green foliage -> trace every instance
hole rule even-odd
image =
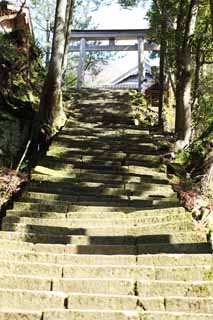
[[[21,113],[26,115],[28,111],[31,113],[32,108],[37,108],[39,100],[40,91],[44,75],[40,60],[40,51],[31,40],[30,35],[26,34],[23,30],[19,29],[7,34],[0,34],[0,104],[2,108],[13,111],[24,111]]]
[[[150,125],[153,126],[156,124],[157,119],[157,115],[155,111],[148,107],[148,104],[144,96],[141,94],[133,90],[129,92],[131,103],[132,113],[136,124]]]
[[[140,0],[118,0],[118,2],[122,7],[127,8],[131,8],[139,4]]]
[[[211,70],[202,76],[201,75],[199,90],[198,104],[194,110],[193,111],[193,118],[194,122],[193,125],[196,131],[195,130],[196,137],[205,132],[209,126],[213,123],[213,96],[212,92],[213,84],[213,70],[209,69]]]

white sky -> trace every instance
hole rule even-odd
[[[96,25],[98,25],[98,29],[137,29],[147,28],[149,23],[145,20],[145,16],[147,11],[147,6],[145,7],[141,5],[131,10],[125,10],[121,8],[118,4],[114,3],[112,5],[100,8],[99,10],[93,13],[93,20]]]
[[[96,11],[92,15],[92,20],[97,27],[97,29],[139,29],[148,28],[149,26],[148,22],[145,17],[149,7],[149,1],[146,1],[146,5],[139,4],[138,7],[131,9],[123,9],[116,3],[109,6],[102,7]],[[120,62],[127,63],[132,65],[137,64],[137,58],[138,60],[137,52],[130,52],[126,53],[122,53],[126,58],[122,58]],[[158,64],[158,60],[153,60],[151,64]],[[149,53],[145,52],[146,57],[149,57]],[[138,41],[134,41],[135,44]]]

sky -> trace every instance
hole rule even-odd
[[[118,4],[114,3],[114,4],[100,8],[99,10],[93,13],[93,20],[96,25],[98,25],[98,29],[140,29],[147,28],[149,23],[145,20],[145,16],[147,11],[147,7],[148,6],[144,7],[140,5],[138,7],[131,10],[125,10],[121,8]]]
[[[92,15],[92,20],[97,27],[97,29],[138,29],[149,28],[149,24],[145,17],[149,7],[150,3],[146,1],[147,5],[138,5],[138,7],[131,9],[122,9],[115,1],[112,5],[103,7],[96,11]],[[128,52],[121,55],[125,55],[124,62],[132,65],[137,64],[137,58],[138,60],[137,52]],[[153,60],[152,63],[154,65],[158,64],[158,60]],[[146,57],[149,58],[149,53],[145,52]],[[134,41],[135,44],[138,41]]]

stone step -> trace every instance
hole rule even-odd
[[[52,285],[53,291],[61,291],[66,293],[93,294],[127,295],[131,297],[132,295],[134,298],[134,287],[135,283],[133,279],[129,279],[125,278],[124,279],[117,277],[115,279],[111,278],[102,278],[104,277],[96,278],[83,278],[81,275],[80,278],[73,278],[53,279],[53,283]]]
[[[62,226],[46,225],[44,221],[39,224],[13,223],[4,223],[3,221],[2,228],[3,231],[12,231],[29,233],[53,235],[59,235],[66,236],[64,235],[99,236],[109,237],[124,236],[131,236],[135,237],[153,235],[166,235],[168,236],[173,233],[178,232],[188,232],[197,230],[194,221],[184,219],[177,222],[175,221],[162,223],[144,224],[139,224],[135,226],[128,226],[123,227],[118,225],[106,226],[99,226],[95,227],[88,226],[84,226],[82,222],[82,227],[68,227]],[[4,239],[4,235],[2,232],[2,236]]]
[[[62,194],[67,195],[84,195],[88,196],[89,195],[94,196],[92,195],[101,196],[113,196],[111,197],[120,196],[134,197],[136,196],[142,198],[146,198],[150,196],[159,196],[161,195],[165,197],[176,197],[176,193],[173,192],[171,186],[167,185],[160,185],[144,183],[140,185],[131,184],[125,185],[119,187],[115,186],[109,186],[101,184],[101,185],[94,184],[87,185],[83,183],[73,184],[58,183],[46,182],[47,181],[38,183],[36,182],[32,182],[24,189],[27,191],[34,192],[58,194],[58,195]]]
[[[142,210],[126,207],[122,208],[122,211],[114,209],[113,207],[87,207],[75,206],[69,207],[70,211],[66,213],[60,212],[41,212],[40,210],[36,211],[36,203],[35,206],[35,210],[28,210],[27,206],[20,211],[18,209],[11,209],[6,211],[7,220],[11,216],[18,217],[19,219],[23,217],[33,218],[52,219],[83,220],[85,222],[90,219],[95,221],[98,219],[104,220],[106,222],[109,220],[118,221],[116,220],[123,221],[133,220],[136,221],[149,221],[156,222],[159,220],[169,220],[181,218],[185,217],[190,219],[191,213],[186,212],[183,208],[179,207],[175,208],[155,209],[146,209]],[[16,203],[20,205],[20,202]]]
[[[136,310],[137,298],[137,297],[125,295],[118,295],[96,294],[88,294],[74,293],[69,295],[68,300],[68,309],[72,308],[74,305],[76,309],[87,310],[95,310],[93,309],[102,310],[132,310],[132,311]],[[155,300],[157,301],[153,301],[152,303],[158,305],[159,301]]]
[[[54,320],[58,319],[63,320],[74,320],[78,319],[85,320],[141,320],[199,320],[212,320],[212,314],[200,313],[166,312],[157,312],[135,311],[129,310],[120,311],[112,310],[114,311],[108,310],[99,310],[101,309],[93,310],[77,310],[72,308],[71,310],[65,310],[44,312],[43,320]]]
[[[131,136],[136,136],[150,135],[150,133],[149,129],[141,128],[136,128],[138,127],[127,129],[129,128],[113,128],[115,129],[108,127],[97,127],[93,129],[89,129],[76,126],[77,127],[69,127],[65,125],[65,126],[61,131],[61,133],[65,133],[73,136],[77,135],[81,135],[94,134],[102,136],[102,135],[107,136],[105,135],[116,136],[126,136],[124,135]]]
[[[76,183],[83,184],[86,186],[90,186],[97,185],[95,186],[103,185],[120,186],[124,186],[122,185],[128,186],[128,184],[135,184],[135,186],[138,186],[138,184],[149,183],[153,184],[168,185],[168,181],[166,177],[157,177],[150,175],[144,175],[140,177],[131,177],[127,178],[114,175],[113,174],[110,178],[110,175],[103,175],[99,174],[94,177],[94,175],[82,175],[84,174],[74,175],[74,177],[70,177],[70,178],[55,176],[38,174],[34,173],[31,176],[32,182],[36,182],[39,183],[44,181],[47,182],[58,183],[62,182],[66,184],[71,184]]]
[[[94,169],[73,169],[71,166],[67,165],[67,170],[50,168],[47,166],[37,165],[34,170],[34,173],[38,174],[42,174],[55,177],[66,178],[81,177],[84,179],[91,179],[88,181],[112,181],[113,179],[116,181],[122,181],[124,180],[129,181],[136,182],[140,183],[144,176],[152,176],[156,178],[161,178],[165,179],[166,177],[165,172],[161,171],[157,168],[150,168],[142,166],[128,166],[128,172],[123,170],[119,172],[118,170],[114,171],[106,170],[103,169],[98,171]]]
[[[15,275],[31,276],[44,277],[61,277],[62,275],[62,266],[57,264],[45,263],[30,263],[12,262],[8,260],[1,260],[0,263],[0,274]],[[1,278],[1,282],[3,282],[4,278]],[[17,284],[19,280],[20,282],[22,282],[18,279],[17,280]],[[48,286],[48,283],[43,284]],[[29,283],[31,283],[30,280],[29,278]],[[8,280],[6,279],[5,279],[6,282]]]
[[[3,241],[3,247],[8,249],[0,249],[0,256],[2,260],[8,260],[16,262],[40,263],[49,263],[65,265],[73,265],[89,267],[89,265],[96,266],[106,265],[111,266],[120,266],[124,265],[126,266],[131,265],[136,267],[136,258],[138,267],[146,265],[154,267],[161,266],[175,267],[176,266],[192,267],[207,265],[205,266],[212,265],[213,259],[211,254],[181,254],[141,255],[137,256],[129,255],[88,255],[68,254],[64,254],[65,250],[65,246],[35,245],[28,243],[23,243],[25,246],[22,251],[21,243],[17,243],[15,247],[15,241],[9,241],[14,243],[14,248],[9,249],[8,242]],[[43,246],[45,250],[41,250]],[[208,278],[212,275],[210,273]]]
[[[144,281],[137,281],[137,291],[139,296],[147,297],[150,296],[154,297],[154,296],[158,297],[160,296],[167,297],[175,295],[181,297],[213,297],[213,281],[195,281],[191,282],[187,280],[188,281],[169,281],[155,280],[153,281],[148,280]],[[189,273],[193,272],[193,269],[189,269]]]
[[[0,289],[14,289],[35,291],[51,291],[51,289],[52,281],[51,276],[46,278],[42,277],[35,276],[35,272],[33,272],[32,275],[30,273],[28,276],[24,274],[25,275],[9,274],[1,274],[0,272]],[[29,268],[28,265],[30,264],[26,264],[26,267]],[[25,266],[23,263],[22,267],[24,268]],[[38,272],[39,274],[39,270],[38,268]]]
[[[206,298],[198,297],[169,297],[165,299],[166,311],[173,312],[188,312],[199,313],[208,313],[213,315],[213,298],[211,297]]]
[[[63,320],[75,320],[79,319],[84,320],[135,320],[140,320],[137,312],[132,310],[99,310],[101,309],[93,310],[81,310],[73,309],[73,308],[69,310],[51,311],[44,312],[43,319],[44,320],[54,320],[58,319]],[[203,318],[200,320],[212,320],[209,318]]]
[[[156,212],[158,212],[158,216],[162,216],[176,214],[181,214],[185,212],[184,208],[180,206],[176,206],[164,207],[160,208],[157,206],[147,207],[141,208],[130,206],[123,207],[119,206],[115,207],[110,205],[106,206],[91,205],[70,204],[72,205],[57,205],[53,208],[51,205],[47,205],[38,203],[28,202],[14,202],[14,208],[10,210],[7,210],[7,215],[14,215],[13,212],[21,212],[20,216],[25,216],[25,211],[27,216],[32,216],[31,211],[33,212],[33,216],[37,217],[39,216],[43,217],[54,218],[54,214],[62,214],[66,217],[80,218],[89,217],[100,217],[100,214],[103,218],[106,217],[113,217],[118,214],[118,217],[125,217],[127,216],[132,218],[137,217],[146,216],[144,217],[152,216],[156,216]],[[18,215],[18,213],[15,214]]]
[[[42,312],[32,311],[15,310],[11,310],[11,308],[7,309],[4,309],[0,308],[0,320],[37,320],[41,320],[42,318]]]
[[[17,223],[28,224],[41,225],[65,227],[69,228],[71,227],[75,227],[79,228],[83,226],[84,227],[115,226],[134,226],[147,225],[156,223],[177,222],[184,219],[189,221],[193,221],[190,213],[174,214],[170,215],[158,216],[143,216],[141,213],[141,216],[137,215],[136,217],[131,216],[130,218],[128,214],[123,214],[122,216],[115,214],[109,218],[107,214],[104,220],[100,213],[99,218],[88,218],[86,211],[82,218],[75,218],[72,213],[68,215],[55,213],[55,217],[51,213],[47,213],[45,218],[45,213],[39,213],[41,217],[34,217],[32,210],[30,218],[27,214],[23,217],[21,213],[20,215],[12,210],[11,209],[11,214],[7,215],[3,219],[3,224]]]
[[[111,165],[91,163],[84,163],[80,162],[74,164],[70,163],[51,160],[45,161],[45,157],[39,164],[38,168],[35,168],[35,172],[38,172],[41,167],[46,168],[42,170],[47,170],[47,174],[48,174],[48,170],[52,170],[50,172],[58,171],[59,175],[65,175],[69,176],[71,174],[90,173],[91,171],[97,173],[106,174],[108,173],[112,175],[114,174],[118,175],[145,174],[156,172],[160,169],[160,165],[159,161],[144,160],[144,162],[139,164],[135,163],[123,165]],[[150,169],[152,169],[150,173]]]
[[[130,207],[141,207],[139,208],[147,207],[151,207],[157,205],[160,207],[164,208],[164,204],[167,207],[171,207],[175,205],[180,205],[176,194],[172,192],[168,195],[159,194],[157,191],[155,195],[154,192],[144,192],[142,196],[131,195],[131,193],[127,195],[91,195],[81,194],[80,191],[77,195],[75,192],[68,194],[63,194],[61,190],[61,194],[35,191],[24,191],[19,201],[24,202],[31,202],[43,204],[48,205],[63,205],[67,206],[75,204],[81,205],[96,206],[101,206]]]
[[[29,311],[31,310],[35,311],[49,309],[55,309],[57,305],[57,309],[63,309],[65,300],[66,297],[64,293],[60,292],[40,291],[17,290],[7,289],[0,289],[0,309],[2,308],[12,310],[20,309]]]
[[[53,160],[57,163],[61,162],[65,164],[69,164],[77,168],[83,164],[87,165],[85,164],[96,166],[103,166],[107,167],[111,166],[116,168],[122,166],[136,165],[140,166],[147,165],[147,163],[149,167],[149,162],[158,165],[160,160],[159,155],[153,154],[139,153],[128,153],[128,151],[120,151],[114,152],[116,151],[110,152],[111,151],[100,152],[100,150],[84,150],[77,148],[65,148],[61,146],[59,147],[54,147],[54,149],[50,149],[47,154],[43,160],[43,165],[50,166],[50,168],[53,164]]]
[[[77,128],[67,127],[65,126],[60,132],[60,134],[65,135],[72,136],[81,136],[85,137],[89,136],[94,137],[92,136],[103,137],[129,137],[129,138],[133,137],[141,139],[139,138],[144,138],[147,136],[151,136],[150,131],[145,129],[141,130],[133,129],[118,129],[100,128],[88,129],[75,127]]]
[[[171,197],[174,193],[170,185],[162,184],[146,183],[144,182],[140,184],[132,183],[122,183],[115,185],[109,183],[106,185],[102,183],[92,182],[87,183],[83,182],[73,183],[57,182],[41,181],[39,182],[35,181],[31,181],[27,189],[34,190],[39,190],[45,192],[54,193],[54,186],[56,191],[59,195],[63,190],[65,194],[74,193],[78,194],[80,193],[84,194],[111,195],[131,195],[142,196],[148,194],[164,194]]]
[[[159,141],[155,141],[155,139],[149,135],[148,134],[138,135],[128,135],[117,132],[113,133],[111,131],[103,132],[90,132],[89,131],[88,136],[86,133],[82,134],[76,134],[78,135],[73,134],[68,131],[62,130],[57,134],[56,138],[57,139],[53,141],[62,141],[69,142],[70,144],[78,142],[84,142],[86,141],[100,145],[101,143],[106,144],[112,146],[124,147],[130,143],[130,144],[134,143],[135,145],[143,143],[144,144],[148,144],[149,146],[153,146],[158,147],[159,143]]]
[[[24,275],[37,276],[39,270],[39,276],[52,277],[60,277],[62,273],[62,264],[64,277],[75,277],[79,278],[80,276],[87,277],[115,277],[119,276],[123,278],[139,275],[139,279],[162,280],[191,281],[203,280],[208,281],[213,281],[212,262],[212,256],[203,254],[197,255],[163,255],[157,256],[150,255],[138,256],[136,265],[136,257],[131,255],[118,255],[114,256],[100,255],[90,255],[64,254],[65,248],[48,245],[42,245],[26,246],[22,252],[18,245],[12,249],[0,251],[0,255],[3,259],[7,259],[1,261],[1,273],[6,273]],[[195,263],[199,257],[199,264]],[[70,248],[66,248],[66,251],[70,251]],[[11,264],[10,260],[15,261]],[[174,266],[171,264],[174,260]],[[48,274],[48,268],[51,271]]]
[[[151,298],[134,297],[123,296],[103,295],[73,294],[68,296],[68,308],[71,308],[74,304],[78,309],[85,310],[92,310],[96,309],[107,310],[116,310],[120,309],[127,310],[135,309],[134,305],[135,303],[140,307],[142,312],[145,310],[153,311],[180,312],[204,313],[213,314],[213,298],[200,298],[182,297],[184,298],[176,297],[169,297],[165,299],[161,297]]]
[[[158,148],[156,144],[152,143],[141,142],[136,144],[128,144],[125,142],[121,143],[121,139],[117,139],[116,141],[111,141],[107,140],[105,143],[104,139],[93,141],[95,140],[89,140],[86,139],[81,141],[71,140],[67,138],[61,138],[60,136],[56,136],[53,141],[51,145],[53,149],[56,147],[76,148],[89,150],[88,149],[94,150],[94,154],[96,154],[96,150],[124,151],[125,152],[126,151],[130,153],[145,154],[157,154],[158,150]]]
[[[212,250],[211,245],[205,242],[204,243],[172,244],[164,243],[160,244],[152,243],[154,244],[134,245],[79,245],[74,245],[70,244],[66,245],[60,244],[40,243],[34,244],[31,242],[26,242],[26,236],[25,239],[25,243],[21,240],[15,240],[1,239],[1,245],[6,247],[10,250],[20,250],[24,251],[29,249],[38,252],[65,253],[69,255],[78,254],[82,256],[91,255],[91,259],[95,255],[110,255],[114,257],[116,255],[145,255],[147,256],[159,253],[159,256],[166,254],[176,255],[180,256],[188,254],[191,258],[191,255],[197,256],[207,255],[211,256]]]
[[[137,256],[137,264],[142,265],[163,266],[183,266],[192,267],[200,265],[212,265],[213,261],[213,256],[210,254],[204,254],[196,252],[198,253],[194,254],[165,254],[167,253],[157,255],[155,254],[141,254]]]
[[[22,210],[20,211],[29,210],[33,210],[33,211],[35,214],[35,216],[39,214],[40,215],[39,211],[40,212],[53,212],[54,215],[54,212],[65,214],[69,211],[69,207],[71,207],[72,206],[68,203],[66,203],[59,201],[55,201],[54,206],[52,204],[48,204],[36,202],[30,202],[30,199],[26,199],[20,198],[19,201],[14,202],[13,205],[13,210],[17,211]]]
[[[147,312],[143,311],[145,312],[139,312],[139,319],[150,320],[194,320],[209,320],[212,318],[212,314],[204,313],[198,313],[188,312],[190,313],[182,312]],[[67,318],[63,319],[65,320]]]
[[[18,246],[13,248],[1,249],[0,254],[1,260],[7,260],[22,263],[46,263],[64,265],[68,264],[73,266],[77,265],[77,267],[84,265],[85,267],[89,265],[94,265],[98,266],[105,265],[115,266],[130,265],[136,267],[136,257],[132,255],[117,255],[113,256],[107,255],[88,255],[68,254],[64,254],[65,246],[61,246],[62,251],[56,250],[58,246],[52,246],[52,250],[50,246],[43,246],[47,250],[42,250],[42,245],[34,245],[26,243],[26,247],[22,250]],[[209,263],[207,256],[202,262],[203,266]],[[7,243],[4,242],[5,247],[7,247]],[[41,252],[39,249],[40,246]]]
[[[172,253],[181,254],[187,254],[208,253],[212,253],[212,249],[211,244],[206,242],[196,243],[198,242],[192,243],[174,243],[176,244],[166,243],[152,244],[141,244],[137,245],[137,252],[139,255],[142,254],[174,254]]]
[[[205,232],[197,234],[196,232],[179,232],[171,234],[152,235],[136,236],[107,236],[97,236],[77,235],[77,233],[85,233],[80,229],[76,229],[69,233],[75,233],[72,235],[65,235],[62,228],[40,227],[32,228],[31,225],[28,229],[28,227],[23,228],[19,231],[3,231],[1,238],[6,239],[18,241],[26,241],[34,243],[43,243],[58,244],[89,245],[134,245],[138,244],[141,251],[141,245],[148,244],[152,245],[157,244],[169,244],[167,245],[175,244],[188,243],[188,245],[192,244],[193,245],[196,241],[198,244],[207,243],[207,237]],[[12,227],[8,227],[8,229],[14,229],[13,225]]]
[[[164,283],[175,282],[179,282],[173,284],[173,288],[181,286],[182,281],[186,284],[181,290],[187,290],[186,287],[191,285],[190,280],[191,282],[202,281],[208,283],[210,287],[209,292],[212,292],[213,275],[210,280],[212,270],[211,265],[204,265],[189,267],[191,266],[178,266],[174,267],[158,266],[155,267],[147,265],[136,266],[134,265],[113,266],[107,265],[101,266],[93,265],[87,266],[65,265],[63,269],[63,277],[71,281],[74,279],[92,279],[92,281],[102,281],[102,279],[108,279],[107,281],[114,278],[131,279],[135,283],[137,280],[137,291],[143,296],[156,296],[158,291],[156,290],[169,290],[169,286],[163,286]],[[151,294],[145,295],[147,291]],[[153,286],[153,294],[151,291]],[[189,291],[187,295],[191,295]],[[159,294],[159,296],[163,296],[163,294]],[[162,287],[160,286],[162,282]]]
[[[43,193],[41,194],[37,192],[24,192],[21,198],[19,198],[19,202],[39,204],[40,210],[43,211],[51,211],[51,206],[53,211],[58,211],[67,212],[73,205],[86,206],[93,206],[108,207],[106,206],[121,208],[125,207],[142,208],[153,207],[153,204],[157,210],[157,208],[165,208],[175,206],[180,206],[179,201],[172,199],[167,198],[163,199],[157,197],[152,199],[145,199],[127,200],[125,196],[121,197],[99,196],[78,196],[58,195]],[[24,207],[15,204],[15,209]],[[24,205],[25,209],[29,206]],[[31,208],[31,204],[29,207]]]
[[[58,146],[51,147],[47,152],[47,156],[50,156],[60,158],[61,155],[63,158],[76,159],[82,160],[86,162],[94,159],[105,160],[107,159],[113,161],[111,160],[121,161],[121,162],[127,157],[127,153],[123,151],[97,150],[95,150],[95,152],[91,149],[86,149],[86,150],[78,148],[71,148],[63,146],[57,145]]]
[[[104,179],[101,181],[96,181],[92,180],[92,177],[86,176],[85,178],[80,176],[74,179],[57,177],[51,176],[33,175],[33,179],[30,182],[30,186],[38,186],[46,188],[47,187],[51,188],[51,186],[60,187],[69,189],[73,188],[74,190],[91,189],[97,190],[102,188],[103,189],[110,189],[108,188],[114,189],[115,193],[117,189],[129,191],[143,191],[149,189],[151,190],[158,189],[172,190],[171,186],[169,185],[167,180],[159,179],[154,179],[150,176],[146,177],[145,179],[141,178],[140,182],[133,182],[127,178],[121,176],[120,179],[114,180],[114,176],[110,177],[111,176],[105,177],[108,179]],[[101,176],[98,177],[101,178]]]
[[[118,295],[96,294],[87,294],[77,293],[69,295],[68,300],[68,310],[74,306],[78,309],[85,310],[95,310],[93,309],[100,310],[132,310],[132,311],[136,310],[137,305],[139,300],[139,298],[135,296],[123,295]],[[162,311],[164,310],[163,303],[163,298],[144,298],[143,302],[145,306],[146,310],[157,310]]]
[[[198,254],[196,253],[205,254],[212,254],[212,248],[210,244],[205,242],[201,243],[182,243],[184,244],[179,243],[175,244],[162,243],[158,243],[141,244],[136,246],[122,245],[77,245],[79,246],[71,245],[66,245],[66,253],[73,254],[92,254],[90,255],[97,254],[104,254],[108,255],[125,254],[129,255],[130,254],[136,255],[151,254]]]

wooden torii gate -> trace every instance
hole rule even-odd
[[[148,38],[149,29],[131,29],[127,30],[73,30],[69,39],[72,42],[81,42],[76,45],[72,44],[69,49],[72,52],[80,52],[78,71],[78,78],[77,87],[78,91],[82,87],[84,82],[85,69],[85,65],[86,51],[90,52],[92,51],[96,52],[101,51],[138,51],[138,71],[139,75],[138,80],[138,91],[141,92],[143,78],[142,78],[144,70],[144,51],[158,51],[160,46],[153,44],[149,44],[145,42]],[[119,45],[114,42],[118,40],[137,40],[137,44],[133,45]],[[109,41],[108,45],[102,45],[104,44],[96,45],[88,44],[87,41],[105,41]]]

